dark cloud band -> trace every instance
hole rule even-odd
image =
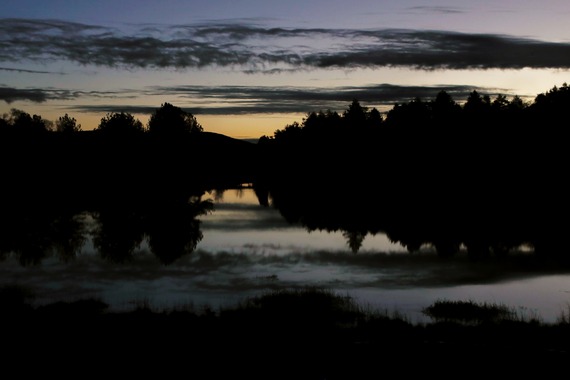
[[[134,97],[129,91],[120,92],[115,92],[111,91],[107,92],[93,91],[85,91],[50,88],[17,88],[5,86],[0,86],[0,100],[9,103],[17,101],[28,101],[38,103],[42,103],[51,100],[72,100],[85,97],[98,98],[117,98],[126,99]]]
[[[540,41],[503,35],[459,33],[444,31],[400,30],[307,29],[265,28],[253,25],[221,24],[162,26],[143,26],[131,34],[110,28],[51,20],[0,19],[0,61],[9,62],[55,60],[67,60],[81,64],[114,67],[165,69],[193,69],[207,67],[240,67],[251,72],[290,69],[404,67],[420,69],[497,69],[547,68],[570,69],[570,43]]]
[[[65,73],[57,72],[45,71],[16,68],[4,67],[0,67],[0,71],[4,71],[21,73],[34,74],[50,74],[65,75]]]
[[[417,97],[427,100],[434,99],[439,91],[445,90],[454,99],[459,102],[466,100],[470,92],[476,90],[481,93],[491,95],[503,94],[510,95],[509,90],[478,87],[465,85],[409,86],[399,86],[387,84],[380,84],[371,86],[322,88],[294,87],[275,88],[250,86],[223,86],[217,87],[197,86],[153,87],[143,91],[144,95],[177,98],[195,105],[185,110],[196,115],[224,115],[304,113],[322,110],[343,111],[353,99],[357,99],[365,105],[384,106],[389,107],[396,103],[407,102]],[[128,112],[136,114],[150,114],[155,111],[156,107],[109,104],[107,105],[78,105],[73,108],[83,112]]]
[[[45,89],[20,89],[9,87],[0,87],[0,100],[4,101],[9,104],[15,101],[29,101],[37,103],[41,103],[46,101],[49,99],[71,99],[72,97],[70,93],[66,91],[56,91]]]

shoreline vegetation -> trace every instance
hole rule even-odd
[[[78,317],[112,316],[126,316],[130,314],[151,314],[167,316],[179,313],[186,314],[191,318],[206,317],[223,318],[244,313],[266,313],[273,318],[284,318],[283,322],[290,317],[292,323],[309,323],[316,318],[350,328],[355,327],[359,321],[379,319],[396,320],[411,326],[424,327],[431,324],[450,323],[465,326],[473,326],[508,323],[515,323],[546,326],[570,326],[570,302],[565,310],[561,310],[555,322],[544,322],[539,314],[526,311],[495,302],[485,302],[439,299],[420,311],[432,322],[411,322],[408,316],[398,310],[391,310],[363,305],[350,295],[322,287],[310,286],[272,290],[268,290],[259,295],[247,297],[231,305],[220,306],[216,309],[209,305],[196,306],[192,303],[168,307],[153,306],[144,300],[130,302],[135,306],[129,310],[118,310],[110,311],[110,306],[100,299],[93,297],[71,301],[57,301],[34,304],[35,297],[32,291],[22,286],[12,285],[0,286],[0,304],[2,304],[2,317],[12,319],[40,316],[55,316],[59,318],[71,315]]]
[[[155,362],[168,361],[174,369],[191,362],[196,370],[204,364],[197,358],[212,359],[221,363],[236,365],[244,360],[256,362],[252,367],[211,367],[212,376],[247,374],[256,378],[279,378],[296,374],[296,378],[355,378],[397,368],[396,361],[404,360],[410,363],[447,363],[438,370],[443,374],[459,366],[475,364],[474,371],[483,373],[491,369],[512,371],[566,363],[569,356],[570,310],[562,312],[557,323],[543,323],[537,316],[525,316],[513,309],[500,304],[463,301],[439,300],[422,310],[433,322],[412,324],[401,312],[375,309],[361,305],[352,297],[321,288],[309,287],[268,292],[216,310],[208,307],[196,308],[192,305],[154,311],[142,301],[133,312],[107,312],[105,303],[96,299],[62,302],[33,307],[28,303],[32,295],[17,286],[0,289],[3,325],[13,327],[6,332],[4,342],[6,346],[45,348],[57,343],[60,351],[55,356],[65,353],[85,358],[104,351],[107,356],[147,357]],[[431,373],[430,368],[416,369],[411,372]],[[375,366],[382,361],[382,371]],[[526,360],[533,361],[520,366]]]

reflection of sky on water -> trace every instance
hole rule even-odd
[[[48,258],[37,267],[22,267],[12,256],[0,264],[0,285],[15,284],[32,287],[38,295],[38,301],[69,300],[91,296],[100,297],[115,309],[128,309],[144,302],[159,309],[191,304],[197,306],[210,305],[214,307],[233,304],[247,297],[274,289],[300,287],[308,285],[328,288],[352,296],[371,307],[404,313],[414,321],[422,321],[421,309],[439,299],[468,300],[499,303],[518,308],[527,315],[536,315],[553,323],[570,302],[570,275],[554,273],[541,275],[529,273],[525,266],[508,263],[488,262],[472,263],[462,256],[444,261],[429,251],[412,255],[391,244],[385,236],[366,237],[363,249],[355,255],[350,251],[342,234],[315,231],[308,233],[298,226],[290,226],[280,218],[277,210],[259,207],[252,191],[244,190],[242,199],[227,192],[212,214],[201,218],[204,237],[194,252],[165,267],[143,244],[129,263],[119,264],[103,261],[90,244],[86,244],[81,255],[71,262],[62,263],[56,258]]]
[[[217,199],[214,213],[201,218],[204,237],[198,247],[208,251],[237,251],[277,253],[298,252],[307,252],[317,250],[343,250],[349,252],[346,238],[342,236],[342,232],[313,231],[309,232],[301,226],[290,224],[284,220],[276,209],[260,206],[254,192],[250,189],[243,189],[239,191],[226,191],[221,199]],[[359,252],[374,251],[386,252],[391,251],[406,251],[401,245],[390,242],[385,235],[367,235]]]

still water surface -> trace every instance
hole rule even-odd
[[[570,274],[566,271],[539,273],[518,267],[516,263],[489,261],[474,263],[461,256],[443,260],[427,247],[419,252],[411,254],[398,244],[394,244],[383,234],[366,236],[358,254],[351,251],[342,232],[308,231],[300,225],[291,225],[282,218],[278,210],[260,205],[252,188],[206,194],[214,199],[215,211],[200,218],[203,237],[192,254],[183,257],[168,265],[161,264],[143,242],[131,262],[120,264],[104,261],[88,239],[80,254],[73,260],[65,263],[54,257],[45,259],[40,265],[23,268],[13,256],[0,263],[1,285],[19,285],[34,289],[37,303],[95,297],[109,303],[113,310],[127,310],[143,303],[155,308],[176,308],[191,304],[198,308],[231,305],[247,297],[278,289],[308,286],[318,286],[352,296],[365,306],[404,314],[413,322],[427,321],[420,310],[437,300],[468,300],[506,304],[518,310],[523,316],[538,317],[545,322],[555,322],[562,312],[568,312],[570,303]]]

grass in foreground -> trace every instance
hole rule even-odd
[[[540,322],[539,318],[523,316],[515,309],[502,304],[484,302],[480,303],[473,301],[462,301],[438,300],[431,305],[423,309],[423,313],[436,322],[447,322],[452,321],[460,323],[472,324],[491,323],[498,323],[507,321],[514,322],[527,322],[531,323]]]
[[[404,316],[363,307],[353,298],[324,289],[306,288],[276,291],[246,299],[236,305],[215,310],[208,308],[197,311],[192,307],[153,311],[143,302],[134,312],[109,312],[106,304],[98,300],[87,300],[34,307],[29,305],[30,295],[20,289],[4,289],[0,291],[2,326],[7,326],[4,343],[22,349],[42,347],[44,352],[52,352],[55,342],[75,353],[98,355],[152,355],[154,360],[185,363],[188,358],[205,357],[241,362],[252,360],[281,365],[286,357],[292,366],[303,363],[314,368],[325,368],[329,377],[337,371],[350,371],[357,362],[363,369],[381,358],[385,366],[397,365],[396,359],[431,361],[445,360],[469,364],[484,357],[486,361],[510,360],[514,363],[548,358],[566,362],[570,357],[570,322],[565,313],[557,324],[545,324],[536,319],[523,319],[514,311],[502,305],[457,301],[437,301],[423,311],[435,321],[425,324],[412,324]]]

